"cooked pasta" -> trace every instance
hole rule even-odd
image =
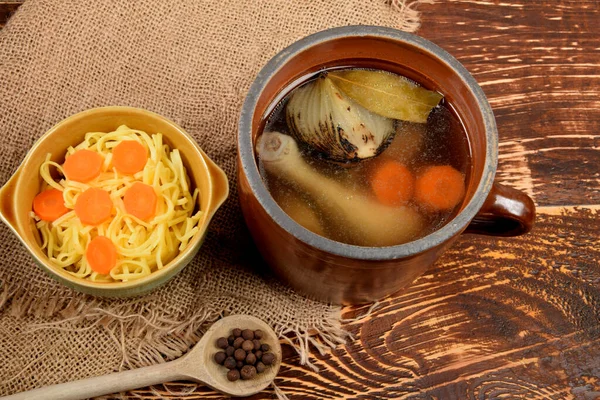
[[[190,183],[179,151],[165,144],[160,133],[150,135],[143,131],[131,129],[124,125],[111,132],[91,132],[86,134],[83,142],[67,149],[66,159],[79,150],[87,150],[100,154],[103,159],[99,175],[84,183],[70,179],[65,172],[65,164],[61,165],[50,160],[50,153],[40,168],[40,174],[43,179],[42,191],[52,188],[61,191],[64,203],[68,211],[53,221],[42,220],[36,213],[31,212],[41,236],[41,246],[52,263],[77,277],[97,281],[113,282],[140,279],[163,267],[188,245],[189,241],[197,232],[202,212],[197,207],[199,193],[197,187],[190,193]],[[109,219],[96,225],[84,224],[78,216],[76,206],[79,197],[89,188],[98,188],[108,192],[112,205]],[[112,163],[113,149],[123,141],[137,141],[148,151],[147,161],[141,171],[131,174],[122,174]],[[156,197],[156,207],[153,216],[147,220],[143,220],[128,212],[124,200],[125,194],[137,181],[153,187]],[[89,244],[97,236],[103,236],[111,240],[116,250],[116,262],[105,275],[92,268],[85,254]],[[50,173],[55,168],[62,178],[57,182]]]

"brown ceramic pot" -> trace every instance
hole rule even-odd
[[[238,186],[241,205],[247,225],[263,257],[274,271],[292,287],[312,298],[334,303],[351,304],[369,302],[391,294],[409,284],[435,262],[446,248],[463,232],[505,236],[521,235],[531,229],[535,216],[535,207],[531,199],[522,192],[494,183],[497,164],[498,138],[494,116],[483,92],[474,79],[460,63],[441,48],[418,36],[387,28],[364,26],[350,26],[323,31],[296,42],[271,59],[258,75],[249,92],[241,113],[238,136]],[[321,237],[301,227],[283,212],[269,194],[258,171],[254,149],[263,119],[277,102],[300,80],[309,74],[328,67],[351,66],[378,68],[402,74],[421,83],[429,89],[441,92],[454,107],[468,134],[472,156],[472,170],[467,185],[467,194],[458,214],[442,228],[425,237],[406,244],[388,247],[363,247],[344,244]]]

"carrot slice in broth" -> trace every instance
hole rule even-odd
[[[425,208],[434,211],[447,211],[451,210],[462,201],[465,195],[465,184],[463,175],[457,170],[449,165],[433,166],[427,168],[417,179],[415,187],[415,198],[416,202]]]
[[[391,206],[395,206],[404,204],[411,200],[414,190],[414,184],[415,180],[413,175],[405,165],[395,161],[388,161],[381,165],[375,172],[371,181],[371,186],[378,200],[383,204]]]

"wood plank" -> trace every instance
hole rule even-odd
[[[8,19],[18,8],[22,4],[24,0],[17,0],[13,1],[0,1],[0,30],[5,25]]]
[[[439,4],[421,6],[424,27],[418,33],[442,46],[462,62],[478,81],[487,95],[495,113],[501,141],[498,179],[507,184],[527,191],[539,205],[582,204],[600,204],[600,74],[597,67],[600,63],[600,47],[597,39],[600,35],[600,8],[597,1],[571,1],[513,0],[508,2],[488,1],[447,0],[442,11]]]

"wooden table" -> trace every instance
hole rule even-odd
[[[466,66],[483,88],[495,112],[500,134],[500,155],[497,181],[526,191],[538,204],[537,224],[531,234],[509,240],[465,235],[429,272],[404,291],[382,301],[372,314],[359,322],[345,324],[356,339],[324,356],[316,356],[317,373],[300,365],[292,349],[285,346],[285,362],[276,382],[291,399],[501,399],[600,399],[600,0],[438,0],[436,4],[421,6],[423,26],[418,33],[442,46]],[[157,392],[168,398],[219,398],[223,396],[194,385],[177,383],[133,392],[144,398],[158,398]],[[0,1],[0,20],[18,6]],[[347,319],[367,312],[367,307],[346,308]],[[272,392],[263,392],[252,399],[272,399]]]

